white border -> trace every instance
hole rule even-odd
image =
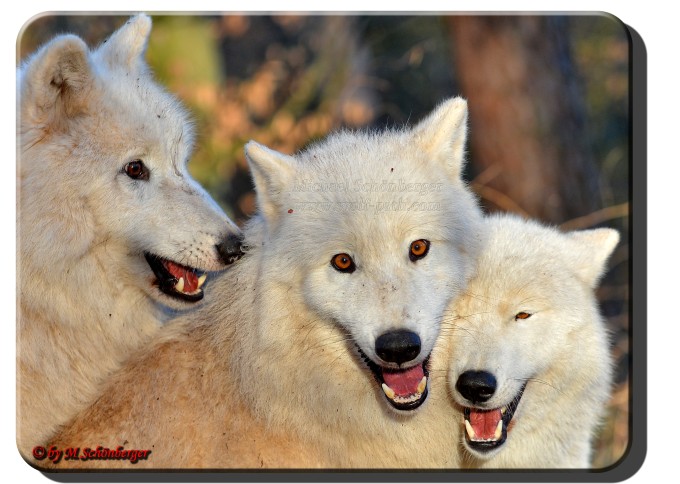
[[[675,475],[677,438],[674,434],[678,390],[677,351],[675,343],[679,341],[680,316],[669,302],[678,300],[680,285],[678,281],[680,240],[677,236],[678,191],[680,158],[677,147],[680,132],[678,90],[680,72],[677,36],[679,5],[668,1],[665,7],[652,7],[649,2],[593,1],[574,0],[568,1],[437,1],[421,0],[416,3],[398,4],[371,0],[332,2],[250,0],[247,11],[328,11],[358,13],[364,11],[435,11],[514,11],[518,12],[603,11],[614,15],[637,30],[645,42],[648,58],[648,158],[649,162],[648,215],[649,270],[648,321],[632,321],[633,325],[646,323],[649,338],[648,385],[648,449],[645,465],[628,482],[645,483]],[[230,2],[197,0],[189,2],[146,0],[106,2],[79,1],[60,1],[32,0],[9,3],[0,19],[1,77],[4,95],[1,137],[2,158],[6,171],[1,178],[2,226],[15,228],[14,209],[15,205],[15,69],[17,36],[22,26],[34,15],[47,11],[180,11],[185,12],[230,11]],[[0,443],[0,458],[3,465],[2,472],[16,482],[45,482],[45,478],[22,461],[17,452],[14,441],[15,415],[15,267],[15,230],[3,230],[0,248],[4,270],[0,290],[2,307],[8,308],[4,313],[2,345],[2,439]],[[244,3],[237,3],[234,10],[244,7]]]

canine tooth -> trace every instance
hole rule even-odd
[[[395,398],[395,393],[389,386],[384,383],[382,383],[382,388],[387,397],[394,401]]]
[[[507,407],[503,407],[501,410],[502,415],[506,415],[505,414],[507,410]]]
[[[179,292],[183,292],[184,288],[184,279],[185,278],[181,277],[180,278],[176,285],[175,286],[175,290]]]
[[[502,432],[503,423],[501,418],[498,423],[494,434],[494,440],[496,440],[496,441],[500,439]]]
[[[417,391],[418,393],[423,394],[425,390],[427,383],[427,378],[428,377],[424,376],[423,377],[419,384],[418,383]]]
[[[475,436],[475,433],[470,424],[468,420],[465,420],[465,427],[470,440],[474,440]]]
[[[205,282],[207,278],[207,274],[202,274],[198,279],[197,288],[201,288],[201,287]]]

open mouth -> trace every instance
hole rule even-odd
[[[526,382],[510,403],[502,407],[488,410],[470,407],[464,407],[464,413],[465,437],[467,445],[472,449],[482,453],[490,451],[503,445],[507,438],[509,425],[517,408],[526,386]]]
[[[161,291],[167,295],[173,298],[189,302],[196,302],[202,299],[204,294],[202,288],[206,280],[207,275],[195,268],[185,266],[153,254],[144,252],[145,257],[156,277],[156,283]]]
[[[381,388],[388,402],[395,408],[399,410],[413,410],[420,406],[426,399],[428,394],[427,384],[429,373],[429,356],[421,363],[410,368],[400,369],[386,368],[377,364],[367,357],[361,349],[357,346],[358,350],[362,358],[372,372]]]

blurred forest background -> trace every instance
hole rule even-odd
[[[629,118],[629,40],[622,23],[605,15],[566,16],[528,15],[495,16],[393,15],[226,15],[216,16],[153,15],[154,26],[146,56],[159,81],[182,99],[196,119],[198,139],[190,170],[234,219],[242,223],[256,208],[243,148],[251,138],[283,153],[292,153],[337,128],[398,126],[416,122],[445,98],[460,94],[468,100],[470,112],[469,162],[466,177],[488,211],[512,211],[572,230],[602,226],[620,229],[622,237],[598,293],[612,336],[612,351],[618,367],[607,419],[595,445],[594,467],[602,468],[615,464],[626,452],[629,434],[629,269],[630,131]],[[18,38],[18,62],[58,33],[75,32],[95,47],[127,20],[128,16],[88,15],[45,15],[30,21]]]

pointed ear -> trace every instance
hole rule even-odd
[[[273,221],[281,215],[283,208],[281,200],[282,193],[291,186],[297,161],[293,158],[270,149],[251,140],[245,147],[245,151],[254,183],[257,198],[258,208],[267,220]]]
[[[462,97],[456,97],[447,100],[441,104],[429,115],[413,128],[413,132],[417,142],[434,161],[444,164],[454,180],[461,178],[465,155],[465,146],[467,138],[467,120],[468,114],[467,103]]]
[[[597,283],[604,272],[606,262],[619,242],[620,236],[616,230],[605,228],[570,232],[568,235],[577,247],[572,253],[573,261],[572,259],[573,266],[580,278],[592,288],[596,287]]]
[[[144,58],[145,53],[152,26],[152,22],[150,17],[144,14],[140,14],[131,18],[120,28],[111,35],[97,50],[96,54],[100,59],[111,67],[120,66],[133,70],[142,70],[146,69],[146,64]]]
[[[40,125],[50,126],[80,112],[84,109],[92,79],[92,73],[88,58],[88,47],[78,36],[68,34],[57,37],[38,51],[19,71],[19,80],[21,115],[29,122]]]

